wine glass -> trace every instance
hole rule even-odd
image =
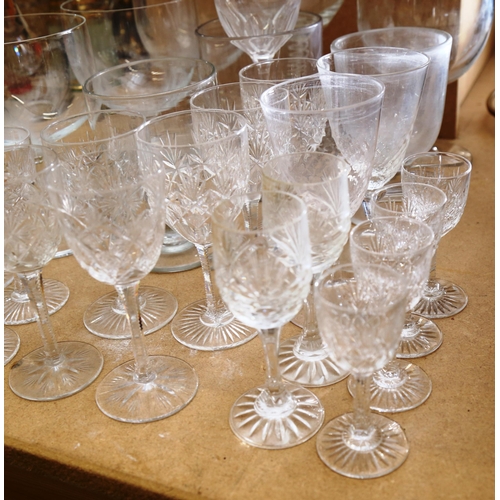
[[[423,288],[429,272],[434,246],[434,231],[423,221],[402,216],[388,216],[386,217],[374,217],[354,227],[350,234],[350,251],[353,265],[364,264],[383,264],[389,266],[406,278],[407,286],[406,312],[412,311],[422,295]],[[370,388],[371,398],[370,407],[380,412],[399,412],[412,409],[422,404],[430,395],[432,388],[431,380],[421,368],[405,360],[392,359],[372,375]],[[355,383],[352,378],[347,384],[352,395],[355,391]],[[403,329],[402,324],[399,332],[401,340]]]
[[[177,341],[193,349],[210,351],[230,348],[244,344],[256,336],[257,332],[238,321],[220,299],[213,285],[209,255],[211,244],[211,228],[210,217],[215,206],[221,200],[237,194],[242,195],[247,192],[250,172],[247,127],[246,120],[237,112],[211,109],[184,111],[164,115],[148,121],[137,130],[138,145],[142,148],[158,152],[166,170],[166,204],[167,224],[196,246],[201,263],[206,298],[192,303],[176,315],[171,325],[171,333]]]
[[[452,42],[452,38],[450,34],[444,31],[431,28],[411,26],[392,27],[362,31],[348,34],[334,40],[331,45],[331,51],[360,47],[386,46],[406,48],[426,54],[430,59],[418,110],[406,154],[408,155],[431,150],[439,134],[444,110]]]
[[[104,360],[100,352],[92,345],[79,341],[57,342],[44,299],[44,289],[41,275],[43,267],[53,258],[61,237],[55,211],[48,204],[44,178],[48,170],[57,167],[58,159],[55,153],[47,148],[28,146],[4,151],[4,265],[6,270],[17,274],[28,292],[33,309],[37,311],[36,319],[43,342],[43,346],[26,355],[12,366],[9,375],[9,385],[13,392],[21,398],[36,401],[50,401],[66,397],[81,391],[94,381],[101,371]]]
[[[276,0],[261,2],[256,2],[252,0],[214,0],[215,5],[220,22],[229,37],[251,37],[241,40],[235,40],[231,42],[250,56],[253,62],[272,59],[281,46],[285,44],[289,37],[286,33],[295,27],[299,13],[301,0]],[[284,36],[273,36],[282,33]]]
[[[251,389],[239,397],[231,408],[229,420],[232,431],[246,443],[259,448],[280,449],[295,446],[311,438],[319,429],[324,419],[324,410],[317,396],[300,385],[284,381],[281,377],[277,357],[278,344],[281,327],[297,313],[307,295],[312,274],[306,207],[302,201],[290,193],[264,190],[259,208],[258,229],[250,229],[246,223],[245,197],[235,197],[221,202],[215,209],[212,216],[213,238],[213,256],[216,280],[224,301],[235,316],[243,323],[258,329],[264,350],[267,371],[265,384]]]
[[[401,180],[402,184],[417,183],[431,184],[446,192],[447,200],[444,210],[444,220],[441,236],[445,235],[458,224],[465,208],[469,189],[472,166],[471,162],[464,157],[453,153],[433,152],[412,155],[405,159],[401,171]],[[450,317],[460,312],[466,307],[468,300],[467,294],[462,288],[450,281],[436,276],[436,251],[432,262],[430,276],[425,286],[421,300],[413,309],[415,313],[430,319]]]
[[[446,194],[440,189],[429,184],[413,183],[404,184],[398,183],[392,183],[372,193],[370,201],[370,211],[374,217],[395,216],[399,215],[418,219],[429,225],[433,231],[435,236],[433,253],[437,250],[442,230],[444,215],[444,209],[447,199]],[[412,358],[424,356],[430,354],[439,348],[443,340],[442,332],[435,322],[409,311],[406,316],[401,340],[395,356],[399,358]]]
[[[106,151],[110,156],[119,158],[122,150],[135,144],[135,131],[146,120],[141,114],[130,111],[103,110],[93,113],[79,114],[53,122],[41,132],[41,140],[44,145],[53,149],[63,159],[69,163],[76,165],[82,162],[81,158],[87,158],[89,162],[93,161]],[[103,338],[116,339],[131,338],[127,323],[126,310],[117,293],[113,291],[99,298],[85,310],[83,321],[86,327],[93,334]],[[171,293],[159,287],[141,286],[139,290],[139,299],[143,331],[145,335],[156,331],[171,321],[177,310],[177,301]]]
[[[300,197],[307,206],[308,221],[312,258],[312,267],[313,275],[309,293],[304,303],[305,317],[304,325],[300,334],[280,343],[278,360],[282,376],[289,381],[298,383],[304,386],[326,386],[344,379],[348,373],[332,361],[319,334],[313,292],[313,285],[322,271],[337,261],[347,240],[351,225],[350,220],[348,181],[347,177],[349,168],[343,159],[328,153],[308,152],[280,155],[276,156],[264,165],[262,186],[264,190],[290,192]]]
[[[325,271],[315,285],[316,300],[320,332],[333,360],[346,371],[350,371],[355,381],[354,411],[337,417],[326,424],[317,436],[316,444],[319,457],[329,468],[345,476],[364,479],[378,477],[392,472],[404,462],[409,452],[409,446],[404,431],[398,423],[379,414],[370,412],[369,397],[370,376],[391,359],[397,347],[404,320],[407,287],[403,275],[383,264],[338,265]]]
[[[58,210],[59,222],[78,262],[91,276],[101,282],[114,286],[125,309],[134,358],[116,367],[103,378],[96,390],[96,401],[100,410],[110,418],[124,422],[139,423],[162,419],[179,411],[191,401],[197,391],[198,380],[192,366],[177,358],[161,355],[148,356],[145,345],[138,299],[139,281],[151,271],[161,250],[165,213],[165,183],[163,167],[154,158],[153,154],[133,149],[121,149],[118,155],[108,149],[97,155],[83,155],[71,163],[65,162],[50,172],[48,189],[51,201]]]

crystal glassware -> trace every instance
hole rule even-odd
[[[100,352],[92,345],[78,341],[57,342],[44,299],[42,269],[54,256],[61,238],[55,210],[51,208],[48,202],[45,180],[46,172],[58,165],[57,154],[46,148],[30,146],[4,151],[4,265],[6,270],[17,274],[28,291],[33,309],[37,311],[36,319],[43,342],[43,346],[26,355],[12,366],[9,373],[9,385],[13,392],[22,398],[35,401],[48,401],[60,399],[81,391],[94,381],[102,370],[104,360]]]
[[[417,183],[430,184],[439,188],[445,192],[447,200],[444,210],[444,220],[441,236],[445,235],[455,227],[460,220],[466,205],[469,188],[472,165],[470,161],[464,157],[453,153],[434,152],[412,155],[405,159],[401,171],[401,180],[402,184]],[[436,276],[436,253],[435,251],[429,278],[426,284],[420,301],[413,310],[415,313],[430,319],[450,317],[458,313],[466,307],[468,300],[466,292],[459,286],[450,281]]]
[[[392,358],[397,347],[404,318],[407,289],[404,276],[383,264],[360,264],[333,267],[323,272],[315,287],[320,332],[333,360],[346,371],[350,371],[355,382],[354,405],[353,412],[339,416],[328,422],[319,433],[316,441],[317,451],[322,461],[334,471],[345,476],[364,479],[382,476],[391,472],[403,464],[408,454],[409,446],[404,431],[398,423],[379,414],[370,412],[370,376]]]
[[[145,345],[138,299],[139,281],[151,271],[161,250],[165,215],[165,182],[163,169],[152,153],[131,149],[122,149],[119,154],[106,150],[95,156],[85,155],[70,163],[66,162],[51,171],[48,177],[50,202],[58,209],[59,222],[78,262],[93,278],[115,287],[125,310],[134,358],[116,367],[101,380],[96,391],[96,401],[100,410],[110,418],[124,422],[141,423],[162,419],[179,411],[191,401],[197,392],[198,380],[192,366],[178,358],[162,355],[148,356]]]
[[[434,234],[429,225],[422,221],[401,216],[387,216],[385,217],[373,217],[368,221],[362,222],[352,229],[350,236],[350,248],[351,258],[354,266],[361,264],[387,265],[406,278],[407,289],[406,313],[412,311],[422,295],[423,288],[429,272],[435,241]],[[413,409],[426,401],[432,390],[431,380],[421,368],[405,360],[399,360],[394,358],[372,374],[370,386],[370,407],[380,412],[399,412]],[[352,377],[347,384],[352,395],[355,391],[355,381]],[[403,333],[403,324],[399,330],[400,340]]]
[[[350,218],[348,182],[347,176],[349,168],[343,159],[328,153],[311,152],[307,153],[294,153],[276,156],[263,166],[263,190],[291,192],[301,198],[307,206],[308,221],[312,260],[313,275],[309,293],[304,303],[305,316],[304,325],[300,334],[281,342],[279,347],[278,358],[281,373],[284,379],[306,386],[324,386],[339,382],[349,374],[332,361],[319,334],[313,291],[313,285],[323,270],[329,267],[337,261],[347,241],[351,225]]]
[[[397,216],[402,216],[419,219],[429,225],[434,233],[434,253],[438,246],[442,230],[444,215],[444,209],[447,199],[446,194],[440,189],[429,184],[413,183],[404,184],[398,183],[392,183],[372,193],[370,200],[370,212],[374,217]],[[405,359],[426,356],[439,348],[443,340],[442,332],[436,323],[412,312],[407,312],[405,322],[400,343],[396,353],[396,357]]]
[[[250,229],[246,223],[246,197],[235,197],[221,202],[215,209],[212,216],[214,269],[217,283],[224,301],[235,316],[243,323],[258,330],[264,349],[267,371],[265,384],[251,389],[239,397],[231,408],[229,420],[232,431],[246,443],[259,448],[280,449],[295,446],[311,438],[319,429],[324,419],[324,410],[317,396],[300,385],[284,381],[280,374],[277,355],[280,328],[297,313],[308,293],[312,272],[306,206],[300,199],[289,193],[263,190],[258,215],[258,229]]]
[[[247,193],[250,173],[250,160],[248,148],[247,122],[240,114],[232,111],[210,109],[185,111],[165,115],[149,120],[137,130],[138,145],[142,148],[158,152],[166,170],[166,204],[167,224],[196,246],[200,258],[204,282],[205,298],[189,305],[177,314],[171,325],[172,334],[180,343],[193,349],[213,351],[242,345],[256,336],[257,332],[238,321],[219,298],[212,281],[209,254],[211,246],[211,214],[217,203],[223,199]]]

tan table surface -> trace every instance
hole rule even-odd
[[[4,409],[5,455],[7,470],[23,489],[36,475],[41,481],[54,481],[74,494],[53,494],[50,498],[81,498],[75,494],[84,491],[82,498],[270,499],[485,499],[494,498],[494,119],[487,111],[485,102],[494,85],[494,63],[492,59],[463,105],[458,143],[472,151],[474,164],[468,203],[459,225],[442,240],[438,254],[438,273],[460,284],[469,294],[468,308],[454,317],[437,321],[444,334],[443,346],[432,355],[415,361],[433,380],[433,392],[426,403],[414,410],[391,416],[404,427],[412,449],[406,462],[398,470],[382,478],[362,481],[343,477],[329,470],[316,455],[315,438],[292,449],[273,451],[257,449],[241,443],[229,429],[228,414],[233,402],[246,390],[262,383],[265,375],[262,347],[258,338],[238,348],[217,352],[192,351],[174,341],[168,325],[145,338],[149,354],[170,354],[186,360],[195,368],[201,382],[197,395],[187,407],[170,418],[148,424],[131,424],[116,422],[101,413],[94,402],[95,385],[114,367],[133,356],[128,341],[110,341],[93,336],[83,327],[82,316],[88,305],[112,288],[91,279],[72,257],[51,261],[43,276],[61,280],[71,289],[68,304],[51,317],[59,341],[76,339],[92,343],[102,351],[105,361],[101,375],[91,386],[74,396],[54,402],[34,403],[16,397],[7,386],[10,364],[5,367]],[[142,283],[166,288],[177,297],[180,308],[204,296],[200,269],[174,274],[150,274]],[[314,390],[325,407],[326,421],[353,408],[345,382]],[[14,362],[41,344],[37,327],[33,324],[15,328],[23,342]],[[297,333],[298,328],[290,324],[283,328],[282,339]]]

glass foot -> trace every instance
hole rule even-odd
[[[427,294],[422,298],[414,309],[413,312],[426,318],[431,319],[445,318],[453,316],[462,311],[466,306],[468,301],[468,297],[462,288],[448,281],[441,279],[432,280],[436,283],[435,292],[431,295]]]
[[[159,258],[152,271],[155,273],[172,273],[184,271],[196,268],[200,266],[199,255],[194,245],[186,241],[181,245],[170,246],[168,245],[164,245]]]
[[[226,349],[241,345],[253,339],[258,334],[257,330],[252,329],[241,323],[228,311],[220,317],[220,321],[211,323],[201,320],[206,312],[206,300],[200,300],[189,305],[180,312],[174,319],[171,325],[172,334],[177,341],[191,349],[210,351]]]
[[[422,369],[415,365],[404,361],[394,361],[397,370],[385,372],[384,369],[375,372],[372,378],[370,386],[370,408],[380,412],[389,412],[393,413],[407,411],[416,408],[425,402],[431,394],[432,388],[432,383],[429,377]],[[354,392],[354,380],[349,377],[348,384],[348,389],[352,396]]]
[[[270,408],[260,402],[266,389],[262,386],[250,390],[238,398],[231,409],[230,414],[230,425],[233,432],[242,440],[252,446],[268,449],[280,449],[292,447],[305,442],[318,432],[324,420],[324,410],[318,398],[310,391],[296,384],[286,383],[284,385],[289,397],[281,406],[274,406]]]
[[[116,292],[112,292],[100,298],[88,307],[84,314],[84,324],[91,333],[100,337],[111,339],[126,339],[131,337],[128,327],[125,310],[119,300]],[[155,332],[170,322],[177,312],[177,300],[172,294],[161,288],[145,286],[139,286],[139,303],[144,336],[145,335]]]
[[[83,390],[95,380],[101,371],[103,364],[103,356],[94,346],[81,342],[61,342],[57,344],[59,349],[59,360],[48,360],[43,346],[28,354],[12,366],[9,377],[9,384],[13,392],[21,398],[36,401],[49,401],[64,398]]]
[[[152,375],[147,381],[141,382],[135,379],[135,360],[130,360],[117,367],[107,374],[97,388],[96,393],[96,402],[100,410],[109,417],[119,421],[133,423],[141,423],[160,420],[176,413],[186,406],[195,396],[198,386],[198,379],[193,368],[187,363],[177,358],[168,356],[149,356],[148,361],[148,366]]]
[[[19,294],[16,290],[13,283],[4,288],[4,324],[9,325],[18,325],[30,323],[36,321],[36,315],[30,304],[28,295],[23,293]],[[49,315],[53,314],[63,307],[66,303],[69,297],[69,289],[61,282],[51,279],[43,278],[43,287]]]
[[[347,377],[348,373],[339,368],[328,355],[325,349],[312,352],[307,355],[297,352],[296,345],[301,336],[297,336],[281,342],[279,346],[278,357],[281,375],[287,381],[294,382],[307,387],[320,387],[330,385],[339,382]]]
[[[430,320],[421,316],[415,314],[411,314],[407,317],[412,323],[411,329],[408,329],[408,335],[404,331],[396,353],[396,357],[401,359],[416,358],[428,355],[434,352],[441,346],[443,339],[442,332],[436,324]]]
[[[373,427],[372,431],[357,435],[353,430],[353,413],[347,413],[328,422],[318,435],[316,444],[319,457],[332,470],[347,477],[364,479],[380,477],[393,471],[402,465],[408,456],[409,450],[408,442],[404,432],[398,423],[384,416],[373,413],[370,416]]]
[[[10,362],[18,352],[20,345],[20,339],[17,333],[13,330],[9,328],[4,328],[4,366]]]

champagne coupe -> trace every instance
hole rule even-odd
[[[82,156],[92,162],[105,152],[114,157],[119,158],[122,150],[135,144],[135,131],[146,120],[137,112],[125,111],[104,110],[96,112],[76,115],[53,122],[42,131],[41,138],[44,145],[53,149],[61,159],[75,165],[81,162]],[[121,339],[130,338],[125,307],[115,290],[101,297],[87,308],[84,314],[84,324],[91,333],[100,337],[112,339]],[[168,323],[177,312],[177,301],[171,293],[159,287],[141,286],[139,290],[139,301],[143,331],[145,335],[156,331]]]
[[[198,379],[192,367],[181,359],[163,355],[148,356],[145,345],[138,299],[139,281],[151,271],[161,250],[165,215],[165,182],[163,169],[152,154],[134,149],[122,149],[118,155],[108,149],[97,155],[82,155],[71,163],[64,163],[50,172],[48,189],[51,201],[57,207],[59,221],[70,247],[79,264],[96,280],[114,286],[125,309],[134,358],[116,367],[103,378],[96,390],[96,401],[100,410],[109,417],[123,422],[140,423],[162,419],[179,411],[191,401],[197,391]]]
[[[251,389],[239,397],[231,408],[229,420],[232,431],[246,443],[259,448],[280,449],[295,446],[311,438],[319,429],[324,419],[324,410],[318,398],[311,392],[298,384],[287,382],[281,378],[277,355],[280,328],[297,313],[307,295],[312,274],[311,252],[309,241],[306,206],[300,199],[289,193],[264,190],[259,208],[258,229],[250,229],[246,223],[246,197],[235,197],[221,202],[215,209],[212,216],[214,265],[216,281],[224,301],[235,316],[243,323],[258,330],[264,349],[266,365],[266,384]]]
[[[239,114],[233,111],[211,109],[183,111],[151,119],[138,129],[137,134],[139,147],[160,153],[166,171],[167,224],[196,246],[199,255],[204,280],[205,298],[189,305],[176,315],[171,325],[172,336],[182,344],[193,349],[211,351],[239,346],[249,341],[257,335],[256,331],[237,320],[220,299],[213,284],[209,254],[211,246],[211,224],[210,219],[213,209],[220,200],[236,195],[247,194],[250,171],[250,163],[246,120]]]
[[[472,166],[471,162],[462,156],[452,153],[430,152],[413,155],[405,159],[401,171],[401,180],[402,184],[417,183],[430,184],[439,188],[445,192],[447,200],[444,210],[444,220],[441,236],[445,235],[458,224],[465,208],[469,189]],[[450,317],[460,312],[466,307],[468,300],[467,294],[462,288],[450,281],[436,276],[436,251],[432,262],[430,276],[425,286],[421,300],[413,309],[415,313],[430,319]]]
[[[347,177],[349,168],[343,159],[328,153],[310,152],[276,156],[265,165],[263,171],[263,190],[290,192],[300,197],[307,206],[308,221],[312,258],[312,267],[313,275],[309,293],[304,303],[305,317],[304,325],[300,334],[280,343],[278,357],[281,374],[286,380],[306,386],[327,386],[343,379],[349,374],[332,361],[319,334],[313,292],[313,285],[323,270],[329,267],[337,261],[347,240],[351,225],[350,220],[348,181]]]
[[[61,238],[55,210],[49,206],[45,182],[48,169],[57,168],[58,159],[55,153],[47,148],[28,146],[4,151],[4,265],[7,271],[17,273],[29,295],[33,310],[37,311],[36,319],[43,342],[43,346],[26,355],[12,366],[9,375],[9,385],[13,392],[22,398],[35,401],[50,401],[66,397],[81,391],[94,381],[101,371],[104,360],[100,352],[92,345],[78,341],[57,342],[46,305],[41,270],[54,256]]]
[[[301,0],[267,0],[256,2],[252,0],[214,0],[215,5],[220,22],[229,37],[251,37],[244,39],[236,40],[231,43],[248,54],[254,62],[272,59],[281,46],[287,42],[290,37],[286,33],[295,27],[299,13]],[[284,36],[273,36],[282,33]]]
[[[374,217],[370,220],[361,223],[352,229],[350,236],[350,249],[353,265],[364,264],[388,265],[406,278],[407,286],[406,312],[412,311],[419,300],[430,269],[435,240],[433,230],[424,222],[402,216],[388,216],[386,217]],[[382,368],[375,371],[371,379],[370,389],[371,397],[370,407],[381,412],[399,412],[413,409],[426,401],[432,390],[431,380],[421,368],[405,360],[392,359]],[[355,382],[353,378],[347,383],[351,394],[355,394]],[[402,324],[399,332],[401,340],[403,329]]]
[[[355,382],[354,405],[353,412],[338,416],[326,424],[317,436],[316,444],[319,457],[329,468],[345,476],[364,479],[378,477],[392,472],[404,462],[409,452],[409,446],[404,431],[398,423],[382,415],[370,412],[370,378],[373,372],[380,369],[393,355],[397,347],[403,322],[406,303],[406,285],[403,275],[382,264],[358,264],[338,266],[325,270],[315,285],[315,290],[320,332],[333,360],[346,371],[350,371]]]
[[[429,184],[413,183],[404,184],[398,183],[392,183],[374,192],[370,200],[370,211],[374,217],[395,216],[404,216],[421,220],[430,226],[434,233],[434,253],[437,249],[441,235],[444,217],[444,209],[447,199],[446,194],[440,189]],[[433,321],[409,311],[406,316],[401,340],[396,354],[397,358],[415,358],[430,354],[439,348],[443,340],[443,336],[439,327]]]

